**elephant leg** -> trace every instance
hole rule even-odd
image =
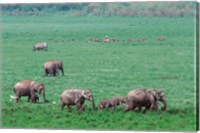
[[[133,109],[129,107],[129,108],[124,109],[123,112],[126,112],[131,110]]]
[[[82,112],[84,109],[84,103],[82,103],[80,109],[79,108],[80,111],[78,112]]]
[[[77,103],[76,107],[77,105],[77,111],[78,109],[79,113],[82,113],[82,107],[81,109],[82,105],[81,103]]]
[[[145,107],[144,111],[141,113],[145,114],[146,114],[146,113],[150,108],[149,107]]]
[[[30,102],[31,96],[29,94],[27,102]]]
[[[36,99],[35,101],[36,96],[33,92],[31,95],[31,101],[32,103],[36,103]]]
[[[122,111],[124,112],[128,112],[126,111],[134,110],[136,108],[133,106],[128,106],[127,108]]]
[[[140,111],[141,113],[142,107],[139,107],[132,110],[135,111],[139,113]]]
[[[151,109],[155,112],[159,111],[158,110],[158,107],[157,102],[155,102],[151,105]]]
[[[57,74],[56,70],[53,70],[53,76],[56,76],[56,72]]]
[[[65,104],[64,102],[61,102],[61,110],[65,109],[64,108]]]
[[[16,99],[16,102],[21,103],[21,97],[19,95]]]
[[[16,100],[16,102],[21,102],[20,97],[17,97]]]
[[[16,102],[21,102],[21,101],[19,93],[16,93]]]

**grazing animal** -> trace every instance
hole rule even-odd
[[[45,89],[44,84],[29,80],[25,80],[21,81],[15,84],[14,89],[13,87],[16,97],[16,102],[21,102],[21,101],[20,97],[23,96],[28,96],[28,101],[29,103],[31,99],[31,102],[35,103],[37,101],[37,97],[36,92],[38,92],[38,93],[43,95],[43,98],[44,102],[48,102],[48,101],[45,97]],[[38,99],[39,101],[39,98]]]
[[[45,76],[48,76],[48,74],[55,76],[58,75],[58,70],[61,70],[62,72],[62,76],[64,76],[64,72],[63,65],[62,61],[50,60],[45,63],[44,64],[44,70]]]
[[[127,98],[126,98],[122,96],[114,96],[111,100],[111,106],[114,108],[117,106],[121,105],[122,103],[126,104],[127,102]]]
[[[142,107],[145,107],[144,114],[147,110],[151,109],[156,112],[158,111],[158,108],[157,101],[161,101],[164,105],[162,108],[162,110],[166,110],[167,106],[167,103],[165,99],[164,92],[161,90],[154,90],[142,89],[138,89],[136,90],[132,90],[128,92],[127,101],[128,99],[127,104],[127,108],[123,111],[125,112],[130,110],[134,110],[137,107],[141,110]]]
[[[102,99],[99,103],[99,109],[109,108],[113,108],[113,109],[122,104],[122,103],[126,104],[127,103],[127,99],[125,97],[121,96],[114,96],[113,98],[109,99]]]
[[[102,99],[99,103],[99,109],[111,108],[112,107],[111,100],[112,99]]]
[[[48,44],[45,42],[41,42],[43,43],[38,43],[34,45],[33,46],[33,51],[37,50],[40,51],[38,50],[43,50],[43,48],[46,52],[48,49]]]
[[[71,110],[70,106],[72,105],[76,105],[77,109],[80,113],[83,111],[84,107],[84,101],[87,100],[88,100],[92,102],[92,106],[94,110],[95,108],[94,99],[91,91],[90,90],[74,89],[68,89],[70,90],[66,89],[68,90],[64,90],[62,93],[60,97],[61,99],[61,109],[63,110],[65,105],[67,105],[69,111]]]

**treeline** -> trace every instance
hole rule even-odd
[[[23,15],[27,16],[32,15],[52,15],[55,13],[59,13],[66,14],[72,16],[86,16],[90,15],[97,16],[158,16],[179,17],[192,16],[196,15],[196,9],[197,3],[195,2],[129,2],[117,3],[113,2],[115,3],[70,3],[54,4],[56,3],[48,4],[22,4],[6,5],[2,5],[2,9],[3,13],[12,16],[16,16]]]

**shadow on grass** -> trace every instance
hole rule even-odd
[[[194,110],[190,108],[184,108],[180,109],[175,108],[171,109],[170,109],[166,111],[167,113],[172,114],[188,114],[189,113],[194,112]]]

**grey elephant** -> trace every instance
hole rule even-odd
[[[54,76],[58,75],[58,70],[61,70],[62,74],[62,76],[64,76],[64,72],[63,65],[62,61],[52,60],[50,60],[45,63],[44,64],[44,71],[46,76],[49,74]]]
[[[139,108],[140,111],[142,107],[145,107],[144,114],[147,110],[151,109],[156,112],[158,111],[158,105],[157,101],[159,101],[163,103],[163,107],[161,108],[163,111],[166,110],[167,106],[167,103],[165,98],[164,93],[161,89],[156,90],[140,89],[136,89],[138,90],[132,90],[128,92],[127,99],[127,108],[123,111],[125,112],[130,110],[134,110],[135,108]]]
[[[126,104],[127,102],[127,98],[126,98],[122,96],[114,96],[113,98],[109,99],[102,99],[99,103],[99,109],[109,108],[113,108],[113,109],[122,104],[122,103]]]
[[[127,98],[122,96],[114,96],[111,100],[111,106],[114,108],[122,104],[126,104],[127,102]]]
[[[45,89],[44,84],[29,80],[25,80],[21,81],[15,84],[15,86],[13,87],[16,97],[16,102],[21,102],[21,101],[20,97],[23,96],[28,96],[28,101],[29,103],[31,99],[31,102],[35,103],[37,100],[37,99],[39,100],[39,98],[37,98],[37,94],[36,96],[37,91],[38,93],[43,95],[43,98],[44,102],[48,102],[48,101],[45,96]]]
[[[98,109],[102,109],[100,110],[107,108],[111,108],[112,107],[111,100],[112,99],[110,99],[104,98],[106,99],[102,99],[99,103],[98,107],[100,108]]]
[[[37,50],[40,51],[38,50],[43,50],[43,48],[46,52],[48,49],[48,44],[45,42],[41,42],[43,43],[38,43],[34,45],[33,46],[33,51]]]
[[[82,112],[84,108],[84,104],[85,100],[88,100],[92,102],[92,106],[94,110],[95,108],[94,99],[91,91],[90,90],[74,89],[66,89],[68,90],[64,90],[61,95],[60,97],[61,99],[61,109],[63,110],[65,105],[67,105],[69,111],[71,110],[70,106],[72,105],[76,105],[77,109],[80,113]]]

